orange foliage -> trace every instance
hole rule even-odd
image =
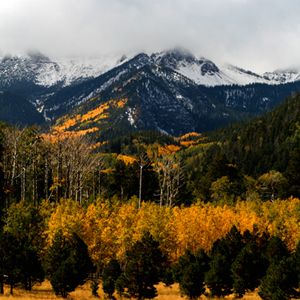
[[[95,127],[92,128],[75,131],[56,132],[56,131],[46,134],[42,134],[41,137],[45,140],[49,142],[54,143],[58,141],[58,140],[62,140],[73,137],[80,137],[85,135],[91,133],[95,132],[99,130],[99,128]]]
[[[170,144],[172,145],[158,146],[158,156],[168,155],[173,154],[177,152],[182,148],[178,147],[180,146],[174,145]]]
[[[51,135],[57,135],[58,133],[75,132],[73,131],[67,131],[71,128],[75,126],[79,126],[84,123],[86,124],[108,118],[109,115],[108,110],[111,108],[123,108],[129,99],[120,99],[118,100],[111,100],[106,102],[82,115],[78,114],[70,118],[65,117],[60,120],[62,123],[52,127],[52,131]],[[85,134],[95,131],[94,127],[93,129],[77,130],[75,135],[81,135]]]
[[[196,145],[203,139],[202,135],[196,132],[191,132],[183,135],[178,138],[177,137],[177,141],[179,141],[180,145],[184,147],[189,147],[195,145]]]
[[[105,202],[98,202],[90,205],[85,209],[75,202],[66,200],[57,205],[49,220],[47,234],[50,243],[57,229],[63,229],[65,233],[75,232],[84,239],[95,262],[99,261],[106,262],[113,257],[123,260],[126,249],[131,247],[134,242],[140,239],[144,232],[149,231],[160,244],[162,251],[168,256],[171,261],[175,261],[188,249],[195,251],[202,249],[209,251],[216,240],[225,236],[230,230],[235,225],[241,233],[248,230],[252,233],[254,225],[259,234],[266,232],[272,235],[277,235],[286,243],[290,250],[294,250],[300,239],[300,200],[293,198],[284,201],[266,202],[247,201],[238,203],[234,206],[218,206],[210,204],[199,203],[186,207],[161,207],[152,203],[143,203],[140,209],[137,208],[137,200],[124,204]]]
[[[199,138],[201,137],[201,134],[196,132],[190,132],[188,133],[187,133],[179,137],[180,140],[186,140],[192,138],[196,138],[194,137]]]
[[[189,141],[180,141],[180,145],[185,146],[183,147],[188,147],[194,145],[196,145],[198,141],[191,140]]]
[[[131,156],[119,154],[117,157],[117,159],[122,161],[127,165],[131,165],[135,163],[137,161],[136,158],[135,158]]]

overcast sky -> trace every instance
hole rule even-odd
[[[0,54],[8,53],[19,54],[31,49],[38,50],[50,56],[97,56],[108,53],[126,53],[140,51],[157,51],[176,46],[184,47],[191,50],[194,54],[207,57],[217,62],[228,62],[260,72],[293,66],[300,66],[300,0],[294,0],[0,0]]]

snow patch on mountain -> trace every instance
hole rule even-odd
[[[263,74],[264,78],[266,78],[272,81],[279,83],[286,83],[298,81],[300,80],[300,74],[299,70],[277,70],[273,72],[267,72]]]
[[[119,65],[126,62],[127,58],[123,56],[120,60],[120,56],[114,55],[108,55],[95,58],[49,58],[39,53],[31,53],[26,55],[8,56],[0,58],[0,72],[2,85],[7,86],[16,82],[31,82],[44,87],[51,87],[59,84],[63,87],[80,82],[86,79],[94,78]]]
[[[87,59],[60,59],[56,59],[52,62],[45,64],[40,68],[36,79],[36,83],[40,85],[49,87],[61,82],[63,83],[63,86],[67,86],[77,81],[89,78],[93,78],[98,76],[118,65],[119,61],[119,57],[111,56],[106,56],[106,57]]]
[[[296,70],[288,71],[281,71],[269,72],[262,74],[257,74],[251,71],[245,70],[232,65],[226,64],[219,66],[207,59],[202,57],[198,58],[186,50],[178,49],[171,50],[153,54],[151,57],[157,65],[170,68],[193,81],[197,84],[206,86],[235,85],[239,85],[241,86],[255,83],[274,84],[276,85],[300,80],[300,72]]]

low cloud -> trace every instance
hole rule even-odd
[[[14,54],[23,53],[31,49],[38,50],[50,56],[97,56],[110,53],[119,54],[142,51],[153,52],[176,46],[180,46],[189,49],[197,55],[207,57],[217,62],[229,62],[253,70],[262,71],[293,66],[300,66],[300,24],[299,20],[300,10],[299,0],[140,0],[0,0],[0,53],[10,53]]]

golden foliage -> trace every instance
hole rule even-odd
[[[181,149],[179,146],[175,145],[170,144],[172,145],[159,146],[158,149],[158,156],[161,156],[173,154],[177,152]]]
[[[300,239],[300,200],[295,198],[272,202],[248,201],[238,203],[234,206],[218,206],[200,202],[189,207],[161,207],[153,203],[143,203],[140,209],[138,209],[135,200],[125,204],[113,204],[109,202],[97,202],[84,209],[76,202],[69,200],[62,200],[56,207],[49,219],[47,232],[49,244],[58,229],[63,229],[66,235],[74,231],[87,243],[91,256],[95,262],[107,262],[110,258],[115,257],[121,260],[124,258],[125,251],[147,231],[151,233],[155,239],[159,241],[162,251],[168,256],[171,261],[175,261],[188,249],[195,251],[202,249],[209,251],[216,240],[225,236],[234,224],[242,234],[245,230],[253,231],[254,225],[259,234],[266,232],[272,235],[277,235],[286,243],[290,250],[294,250]]]
[[[187,133],[177,138],[177,141],[179,141],[180,145],[184,147],[188,147],[199,144],[203,139],[204,139],[202,135],[196,132],[189,132],[191,133]]]
[[[199,138],[201,137],[201,134],[196,132],[190,132],[188,133],[187,133],[179,137],[180,140],[186,140],[192,138],[196,138],[194,137]]]
[[[92,128],[74,131],[70,131],[60,132],[55,131],[47,134],[42,134],[41,136],[44,140],[49,142],[51,143],[55,143],[60,140],[60,141],[63,140],[70,138],[74,138],[84,136],[91,133],[95,132],[99,130],[99,128],[95,127]]]
[[[65,131],[74,126],[83,123],[87,123],[87,121],[97,121],[101,119],[104,119],[108,117],[108,110],[111,108],[120,108],[124,107],[127,102],[127,99],[121,99],[119,100],[110,100],[102,104],[98,107],[89,111],[86,113],[82,115],[76,115],[71,118],[69,118],[61,119],[62,123],[62,124],[57,125],[52,128],[54,132],[55,131],[60,132]]]
[[[102,119],[107,119],[109,116],[109,109],[114,108],[123,108],[126,104],[129,99],[124,99],[110,100],[93,109],[82,115],[78,114],[71,117],[64,117],[59,120],[57,125],[53,126],[51,132],[47,134],[42,134],[41,136],[43,139],[53,143],[57,141],[57,139],[65,139],[71,137],[76,137],[81,136],[92,133],[99,130],[99,128],[95,127],[84,129],[75,129],[78,128],[83,124],[86,126]]]
[[[117,159],[122,161],[127,165],[131,165],[135,163],[137,161],[136,158],[132,157],[133,156],[119,154],[117,157]]]
[[[67,236],[73,233],[77,233],[81,238],[83,231],[83,225],[85,221],[85,213],[83,209],[78,202],[71,200],[66,199],[66,200],[62,199],[59,205],[57,205],[48,222],[48,228],[46,233],[48,238],[48,243],[50,246],[52,242],[56,233],[60,230]]]

